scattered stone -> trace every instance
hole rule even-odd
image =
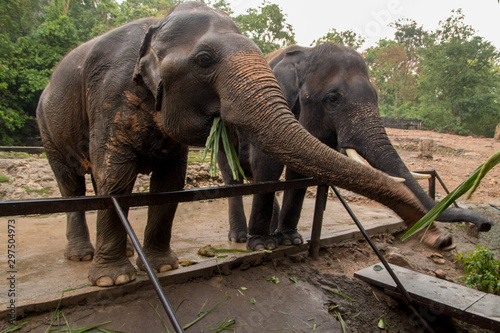
[[[381,243],[377,242],[376,244],[375,242],[375,245],[378,249],[379,251],[384,253],[387,252],[388,247],[387,244],[383,243]]]
[[[438,278],[442,279],[446,279],[446,277],[447,273],[441,269],[438,269],[434,271],[435,276]]]
[[[386,259],[389,263],[403,267],[409,267],[410,265],[406,259],[401,255],[397,253],[389,253],[386,257]]]
[[[41,190],[42,188],[42,186],[38,183],[32,182],[28,182],[30,183],[26,183],[28,184],[26,185],[28,189],[32,191],[35,190]]]

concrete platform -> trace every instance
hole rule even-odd
[[[8,217],[16,220],[16,249],[15,298],[8,297],[6,292],[9,288],[7,260],[7,256],[3,255],[0,260],[0,268],[3,275],[0,279],[0,318],[5,318],[8,313],[7,307],[11,299],[15,300],[17,316],[21,317],[29,313],[52,310],[56,307],[64,290],[76,289],[64,294],[64,305],[80,304],[91,299],[109,299],[132,292],[150,284],[145,272],[139,272],[136,281],[126,285],[109,288],[88,287],[87,274],[91,262],[73,262],[65,260],[63,254],[66,243],[65,234],[66,214],[53,214],[43,216],[24,216]],[[260,261],[297,253],[308,250],[308,245],[281,247],[271,253],[260,252],[246,253],[230,253],[224,258],[208,258],[197,255],[198,249],[206,245],[211,245],[219,249],[245,249],[245,244],[230,243],[227,239],[228,226],[227,217],[227,199],[180,204],[175,218],[172,245],[180,259],[191,259],[199,264],[159,274],[159,279],[163,286],[184,282],[197,277],[208,277],[239,265],[251,265]],[[337,200],[328,200],[323,223],[322,246],[361,237],[358,229]],[[403,228],[403,224],[398,216],[390,210],[378,204],[362,205],[351,204],[351,208],[371,234],[394,231]],[[314,199],[306,199],[300,223],[299,230],[307,241],[310,237],[311,227],[314,208]],[[129,219],[139,239],[142,240],[147,213],[146,208],[130,209]],[[95,228],[96,212],[87,212],[87,219],[93,243],[95,240]],[[245,210],[249,216],[251,197],[244,197]],[[7,249],[7,237],[0,238],[0,248]],[[130,261],[135,264],[136,255]]]

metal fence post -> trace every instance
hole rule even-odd
[[[317,189],[313,222],[311,234],[311,239],[309,249],[309,256],[314,259],[318,259],[319,255],[320,243],[321,232],[324,212],[326,206],[328,191],[328,185],[318,185]]]

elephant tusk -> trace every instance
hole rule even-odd
[[[345,149],[345,150],[348,157],[355,161],[364,165],[367,166],[371,167],[357,152],[355,149],[349,149],[351,148]],[[406,180],[405,179],[400,177],[396,177],[388,175],[388,177],[392,179],[397,182],[403,182]]]
[[[430,179],[432,176],[429,174],[424,174],[420,173],[410,172],[413,177],[418,180],[419,179]]]

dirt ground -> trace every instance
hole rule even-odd
[[[288,331],[293,332],[342,332],[340,316],[352,332],[383,332],[377,325],[382,317],[387,323],[386,332],[421,332],[414,324],[412,314],[400,303],[353,277],[354,272],[380,261],[365,241],[348,241],[321,249],[319,260],[313,260],[302,254],[269,260],[262,260],[261,264],[250,268],[244,265],[231,270],[227,269],[208,279],[197,279],[186,283],[170,285],[164,288],[182,323],[187,323],[220,302],[218,307],[187,331],[200,332],[217,331],[217,326],[225,320],[236,319],[236,332]],[[413,240],[402,243],[399,239],[401,234],[383,234],[372,237],[389,262],[432,276],[438,276],[462,285],[463,268],[455,258],[457,253],[471,250],[477,245],[486,246],[495,251],[500,260],[500,212],[494,208],[500,208],[500,167],[496,167],[486,176],[477,192],[470,200],[460,199],[458,205],[478,211],[497,223],[490,232],[478,234],[469,224],[439,224],[453,234],[457,248],[450,251],[434,251]],[[451,191],[492,154],[500,149],[500,142],[492,139],[441,134],[427,131],[387,129],[390,139],[411,171],[435,169]],[[127,332],[166,332],[162,322],[168,322],[155,294],[150,288],[143,288],[113,300],[105,297],[94,302],[64,308],[64,314],[73,329],[112,321],[104,327]],[[10,178],[9,182],[0,183],[0,199],[5,200],[60,196],[46,160],[41,158],[7,159],[0,157],[0,174]],[[433,315],[427,318],[437,332],[488,332],[453,319]],[[193,163],[188,170],[187,187],[220,185],[220,179],[210,179],[204,163]],[[28,324],[20,331],[45,332],[55,311],[28,316]],[[382,208],[379,204],[346,191],[341,191],[349,202],[363,207],[368,211]],[[418,142],[424,138],[433,139],[434,151],[432,160],[418,158]],[[148,176],[140,176],[134,190],[139,192],[148,191]],[[437,185],[437,199],[442,198],[446,193]],[[219,230],[220,237],[226,238],[225,230]],[[331,292],[332,288],[349,298]],[[295,277],[299,283],[293,283],[289,277]],[[0,323],[0,329],[6,329],[8,325]],[[427,181],[422,181],[422,187],[427,188]],[[331,202],[338,201],[331,195]],[[154,310],[158,306],[158,315]]]

